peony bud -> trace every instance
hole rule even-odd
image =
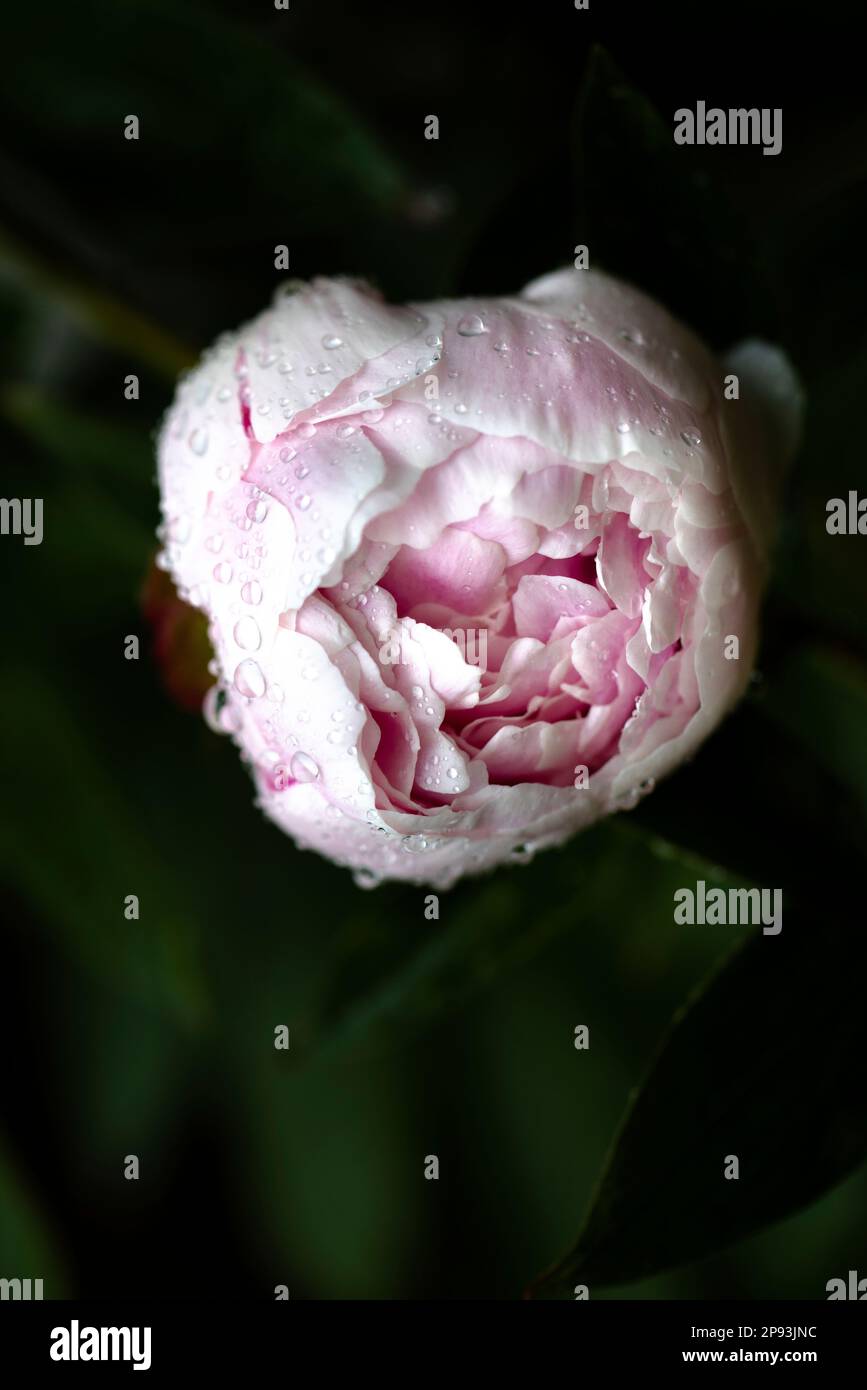
[[[446,888],[463,875],[554,845],[613,811],[628,808],[693,752],[743,693],[755,657],[758,609],[781,475],[797,434],[798,391],[783,354],[760,343],[747,344],[725,368],[659,305],[606,275],[568,270],[536,280],[520,296],[393,307],[357,282],[318,280],[284,295],[237,334],[224,336],[182,384],[162,430],[159,452],[168,563],[184,596],[205,611],[220,668],[225,721],[252,765],[263,810],[298,842],[356,870],[363,885],[394,877]]]

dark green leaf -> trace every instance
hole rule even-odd
[[[62,1260],[45,1219],[5,1150],[0,1142],[0,1278],[43,1280],[43,1297],[57,1299],[66,1296],[66,1277]]]
[[[712,157],[720,151],[675,145],[673,112],[658,113],[647,99],[633,87],[604,49],[597,46],[592,52],[576,110],[573,146],[576,193],[576,241],[589,246],[591,265],[602,265],[654,294],[715,343],[726,346],[745,333],[774,335],[776,316],[769,289],[773,283],[772,268],[760,252],[756,239],[737,217],[731,200],[718,189]]]
[[[864,562],[864,538],[857,535],[830,535],[825,527],[828,519],[826,504],[831,498],[847,499],[850,490],[867,497],[867,462],[861,450],[852,448],[851,428],[862,412],[867,345],[844,363],[836,364],[815,381],[808,382],[804,437],[789,479],[777,571],[773,579],[773,596],[797,618],[803,633],[833,636],[856,644],[862,658],[867,658],[867,567]]]
[[[280,1065],[291,1056],[275,1050],[265,1028],[250,1047],[236,1057],[233,1129],[238,1133],[245,1170],[249,1172],[243,1203],[245,1221],[266,1254],[276,1282],[289,1284],[290,1297],[371,1298],[391,1296],[418,1243],[425,1202],[437,1185],[423,1181],[424,1136],[419,1131],[409,1073],[392,1061],[369,1068],[346,1069],[317,1063],[299,1073]]]
[[[608,931],[613,923],[623,932],[631,910],[646,915],[664,901],[666,920],[671,918],[672,885],[700,875],[719,884],[729,881],[721,871],[623,823],[608,823],[584,834],[560,851],[544,853],[534,864],[476,882],[468,882],[440,897],[440,921],[424,920],[425,890],[377,889],[371,911],[360,914],[344,934],[329,974],[319,1014],[308,1028],[308,1046],[314,1050],[360,1043],[390,1046],[461,1006],[502,972],[522,966],[562,934]],[[640,899],[632,904],[623,894],[625,882],[643,884]]]
[[[579,1238],[570,1252],[533,1285],[534,1296],[565,1296],[577,1282],[593,1286],[630,1282],[712,1253],[807,1205],[845,1177],[867,1154],[862,1051],[863,981],[867,958],[864,936],[829,894],[823,921],[784,900],[782,934],[757,937],[736,954],[678,1018],[629,1110]],[[730,1154],[739,1157],[740,1178],[726,1180],[723,1167]]]
[[[39,257],[59,255],[80,281],[95,282],[126,306],[206,340],[259,306],[279,277],[274,265],[274,246],[285,243],[290,249],[290,273],[363,270],[364,264],[344,262],[346,251],[375,245],[379,218],[401,209],[409,191],[401,170],[342,98],[305,73],[289,54],[292,18],[274,15],[275,31],[267,39],[193,4],[178,6],[167,0],[83,0],[77,7],[53,6],[50,43],[44,42],[45,15],[22,6],[8,16],[5,34],[8,49],[29,54],[27,65],[9,64],[0,103],[6,150],[2,158],[4,220],[11,234]],[[126,115],[139,117],[139,139],[123,138]],[[80,151],[86,145],[89,177],[82,187]],[[126,338],[135,344],[134,323],[128,319],[119,324]]]
[[[761,708],[772,719],[803,744],[810,757],[832,775],[860,806],[862,816],[867,816],[867,746],[864,741],[864,731],[867,726],[867,670],[854,656],[827,647],[800,647],[790,652],[776,670]]]
[[[146,1002],[171,1009],[185,1022],[196,1025],[208,1010],[198,955],[198,921],[170,865],[153,852],[145,829],[137,820],[134,801],[120,789],[108,770],[123,752],[105,748],[95,751],[56,691],[38,677],[19,668],[5,676],[2,725],[16,734],[4,740],[0,753],[4,782],[16,788],[15,797],[5,799],[0,820],[0,868],[7,882],[32,902],[63,945],[107,982],[119,982]],[[140,920],[125,919],[125,899],[132,893],[140,897]]]
[[[81,327],[94,334],[100,340],[132,356],[132,361],[149,364],[163,374],[172,377],[193,364],[196,354],[167,331],[152,323],[145,313],[128,307],[115,296],[89,282],[85,276],[51,265],[8,233],[0,232],[0,267],[15,278],[31,297],[47,311],[56,311],[59,306]],[[21,365],[19,360],[15,365],[18,371]]]

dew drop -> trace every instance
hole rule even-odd
[[[290,764],[290,771],[295,781],[304,783],[316,780],[319,776],[319,766],[307,753],[299,752],[292,757]]]
[[[192,526],[190,516],[183,514],[172,519],[169,525],[168,532],[170,539],[178,544],[182,545],[187,542],[191,534]]]
[[[240,619],[235,625],[233,632],[235,641],[243,650],[256,651],[261,645],[261,633],[258,625],[253,617],[248,615]]]
[[[476,314],[470,314],[460,319],[457,325],[457,331],[460,336],[465,337],[473,337],[481,335],[488,331],[484,322],[480,316]]]
[[[247,658],[238,665],[234,675],[234,684],[239,693],[249,698],[258,698],[263,695],[266,687],[265,679],[259,666],[254,660]]]
[[[420,834],[414,834],[402,840],[402,847],[405,852],[412,853],[417,853],[424,852],[428,847],[428,842],[426,838]]]
[[[225,704],[225,693],[218,684],[209,689],[204,698],[202,709],[206,724],[213,732],[223,735],[229,731],[222,715]]]

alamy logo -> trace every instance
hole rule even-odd
[[[727,110],[707,107],[705,101],[698,101],[695,110],[680,108],[674,114],[674,142],[681,145],[763,145],[763,155],[778,155],[782,148],[782,108],[731,108]]]
[[[826,530],[829,535],[854,534],[867,535],[867,498],[859,498],[857,492],[849,490],[848,499],[838,498],[829,499],[826,505],[827,516],[826,523]]]
[[[11,534],[24,536],[24,545],[40,545],[43,538],[43,499],[0,498],[0,534],[5,535]]]
[[[852,1300],[863,1301],[867,1300],[867,1278],[859,1278],[857,1270],[848,1270],[848,1283],[841,1277],[833,1278],[826,1283],[826,1291],[828,1295],[828,1301],[843,1300]]]
[[[134,1370],[148,1370],[151,1365],[151,1327],[80,1327],[78,1319],[73,1319],[69,1327],[59,1326],[52,1329],[51,1335],[50,1358],[57,1361],[132,1361]]]
[[[738,889],[706,888],[705,880],[698,880],[695,889],[681,888],[674,891],[674,921],[679,924],[720,925],[762,925],[764,935],[778,935],[782,928],[782,889]]]
[[[38,1301],[43,1299],[43,1279],[0,1278],[0,1300],[8,1300],[27,1301],[34,1300]]]
[[[438,630],[458,647],[462,657],[467,664],[476,666],[483,672],[487,670],[487,640],[488,634],[486,629],[443,628]],[[396,627],[389,634],[379,648],[379,660],[384,665],[405,665],[412,664],[411,652],[404,653],[402,634]]]

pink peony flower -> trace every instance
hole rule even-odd
[[[318,280],[277,296],[273,306],[238,332],[221,338],[179,388],[159,443],[166,560],[184,596],[207,613],[221,679],[206,704],[211,723],[232,733],[253,770],[263,811],[299,843],[354,869],[364,886],[392,877],[448,888],[459,877],[553,845],[615,810],[628,808],[694,751],[744,691],[755,655],[758,605],[779,481],[797,429],[798,389],[782,354],[760,343],[747,344],[724,367],[666,311],[631,288],[596,272],[568,270],[538,279],[517,296],[393,307],[358,282]]]

